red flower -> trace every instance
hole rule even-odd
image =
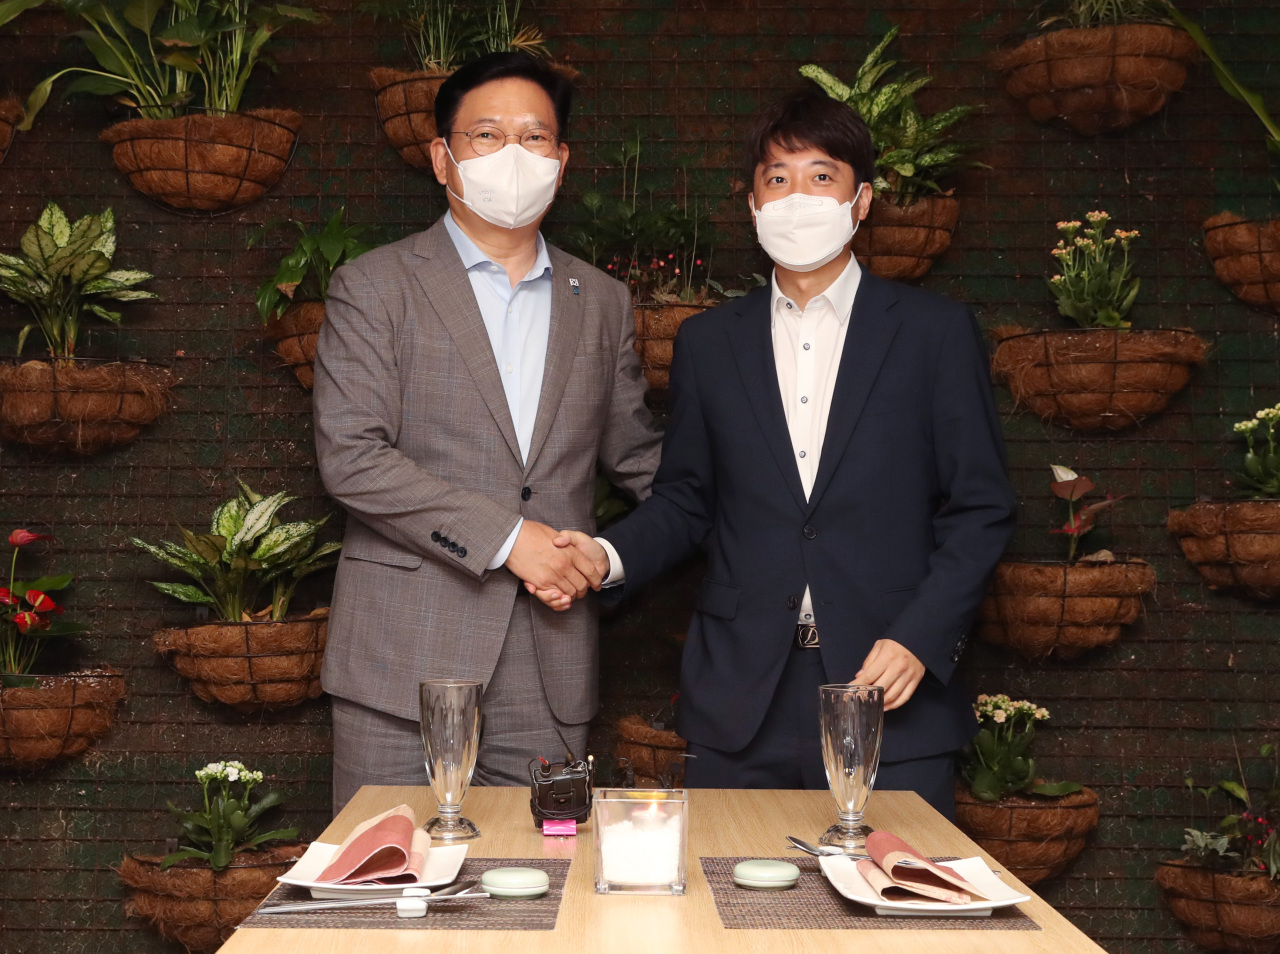
[[[31,628],[42,629],[40,617],[35,612],[25,611],[16,614],[13,619],[18,628],[21,633],[26,634]]]
[[[41,591],[33,589],[28,589],[25,596],[26,600],[30,603],[36,612],[49,612],[54,610],[58,607],[55,603],[48,595]]]
[[[0,587],[0,605],[18,605],[18,600],[14,597],[13,597],[9,588],[7,587]]]
[[[9,536],[9,542],[13,547],[22,546],[40,540],[54,540],[53,535],[40,534],[36,534],[24,529],[15,529]]]

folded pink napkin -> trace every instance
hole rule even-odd
[[[857,869],[881,899],[887,901],[918,901],[926,899],[957,904],[969,903],[975,895],[981,898],[986,897],[967,880],[950,867],[930,861],[897,836],[883,831],[876,831],[867,836],[866,849],[870,859],[858,862]]]
[[[358,825],[340,845],[327,866],[316,880],[320,882],[342,884],[382,884],[415,883],[421,880],[430,844],[430,835],[417,827],[413,809],[403,804]]]

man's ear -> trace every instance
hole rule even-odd
[[[433,170],[438,182],[442,185],[447,185],[447,171],[450,160],[447,148],[443,138],[437,137],[430,143],[429,148]]]
[[[854,201],[854,212],[859,222],[865,219],[869,212],[870,206],[874,196],[874,192],[873,188],[869,182],[864,182],[859,185],[859,192]]]
[[[748,193],[749,206],[751,213],[752,222],[754,227],[756,220],[756,208],[754,202],[754,195],[753,191]]]
[[[570,149],[566,143],[561,142],[559,145],[559,151],[560,169],[557,180],[556,187],[557,192],[561,186],[569,158],[570,154]]]

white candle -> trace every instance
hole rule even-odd
[[[648,885],[674,884],[679,878],[681,846],[681,816],[661,814],[656,803],[643,810],[634,812],[628,818],[602,828],[600,849],[603,879],[613,884]]]

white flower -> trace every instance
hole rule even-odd
[[[226,777],[228,781],[234,782],[239,780],[240,776],[239,770],[233,766],[229,766],[227,770]]]
[[[1259,425],[1260,421],[1255,419],[1235,423],[1234,428],[1234,432],[1247,434],[1255,431]]]
[[[1055,464],[1050,466],[1053,473],[1055,482],[1064,482],[1074,480],[1078,478],[1078,473],[1067,467]]]

